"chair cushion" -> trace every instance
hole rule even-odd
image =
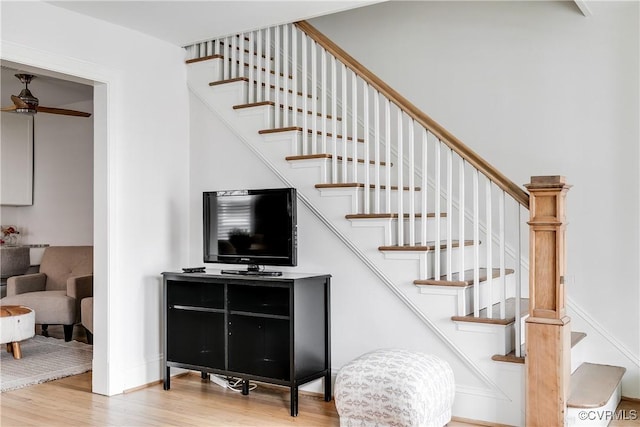
[[[67,296],[65,291],[39,291],[9,296],[2,299],[2,305],[20,305],[28,307],[35,311],[35,324],[56,324],[71,325],[75,323],[76,313],[75,299]]]
[[[40,272],[47,275],[46,290],[66,290],[67,283],[67,279],[72,276],[81,276],[93,273],[93,246],[53,246],[45,249],[40,266]]]
[[[93,297],[82,298],[81,305],[81,323],[89,332],[93,333]]]

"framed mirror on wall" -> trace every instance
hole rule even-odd
[[[10,112],[1,112],[0,118],[0,205],[23,206],[33,205],[34,140],[34,116],[26,114],[18,114]]]

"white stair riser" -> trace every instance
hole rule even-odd
[[[473,268],[473,259],[474,250],[473,246],[466,246],[463,248],[455,247],[450,250],[441,249],[439,253],[435,250],[426,252],[422,251],[384,251],[385,258],[389,259],[408,260],[414,260],[418,262],[419,266],[419,277],[416,279],[427,279],[435,277],[439,277],[446,274],[450,264],[452,272],[459,272],[460,256],[460,252],[464,251],[464,270]],[[436,272],[435,264],[437,261],[440,269]],[[482,252],[481,246],[479,251]]]

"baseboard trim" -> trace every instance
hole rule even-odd
[[[451,420],[454,421],[469,424],[480,426],[495,427],[513,427],[513,426],[505,424],[498,424],[491,422],[484,421],[460,417],[452,416]]]
[[[635,398],[631,397],[621,396],[621,400],[624,401],[636,403],[640,404],[640,398]]]

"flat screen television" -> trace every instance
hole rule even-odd
[[[222,270],[222,273],[257,275],[282,275],[277,271],[265,271],[264,266],[297,266],[297,231],[296,188],[277,188],[271,189],[232,190],[203,192],[203,225],[204,263],[247,264],[247,270]]]

